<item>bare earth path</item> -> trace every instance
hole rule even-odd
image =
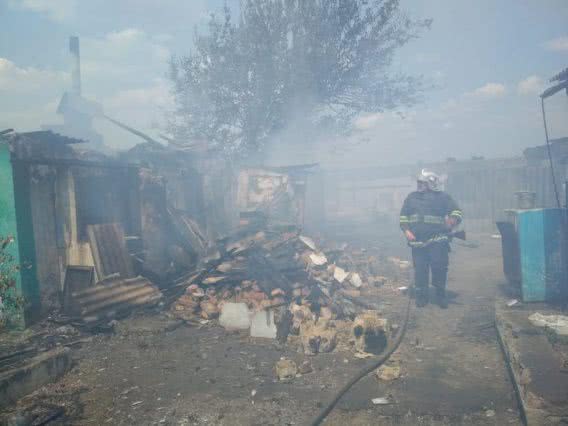
[[[368,377],[358,384],[344,399],[328,421],[329,425],[350,424],[482,424],[521,424],[512,387],[493,327],[494,315],[494,297],[502,280],[500,248],[500,241],[486,237],[479,240],[480,248],[454,247],[451,259],[450,278],[451,302],[448,310],[442,310],[432,305],[414,311],[406,338],[399,350],[403,377],[389,384],[378,383],[374,377]],[[370,398],[390,395],[395,404],[371,407]]]
[[[33,398],[68,404],[67,416],[52,424],[105,425],[301,425],[307,424],[344,384],[370,361],[353,358],[352,352],[338,351],[307,358],[293,343],[281,347],[272,341],[253,341],[244,334],[228,332],[217,326],[204,328],[182,327],[167,329],[172,321],[162,314],[134,316],[121,321],[114,335],[99,335],[75,352],[76,367],[59,382],[46,388]],[[449,285],[453,296],[449,309],[444,311],[435,306],[413,311],[407,335],[396,355],[400,360],[402,377],[390,383],[380,382],[372,375],[359,382],[340,402],[325,423],[329,425],[515,425],[520,423],[513,392],[493,327],[494,297],[502,280],[499,241],[484,238],[477,249],[454,247]],[[274,376],[274,364],[284,356],[299,364],[308,360],[314,371],[288,382],[279,382]],[[381,247],[384,254],[408,255],[398,233],[390,237],[364,234],[358,239],[361,246],[370,238]],[[397,292],[376,302],[392,322],[400,321],[404,313],[405,298]],[[371,398],[390,396],[392,405],[372,405]]]

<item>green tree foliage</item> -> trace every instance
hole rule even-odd
[[[18,325],[18,318],[24,303],[23,298],[17,294],[15,277],[20,267],[15,262],[13,257],[9,252],[8,247],[13,241],[13,237],[0,237],[0,330],[7,326]]]
[[[314,126],[336,130],[348,130],[353,118],[361,112],[377,112],[415,103],[421,90],[420,80],[406,75],[394,75],[388,71],[396,51],[431,24],[428,20],[417,21],[408,18],[400,9],[398,0],[246,0],[242,6],[238,23],[234,22],[229,9],[225,8],[223,18],[212,14],[206,34],[196,34],[195,48],[188,56],[171,60],[171,72],[177,109],[171,118],[170,131],[177,141],[202,140],[231,154],[244,154],[260,150],[270,136],[290,123],[296,114],[308,118]]]

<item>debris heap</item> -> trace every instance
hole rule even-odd
[[[216,247],[204,262],[201,269],[179,280],[187,290],[172,306],[173,315],[187,321],[200,321],[220,318],[220,323],[228,328],[247,329],[253,324],[250,335],[254,335],[255,315],[260,315],[260,322],[274,320],[277,337],[285,341],[288,334],[300,334],[305,353],[331,352],[337,343],[333,320],[352,320],[365,309],[376,308],[359,298],[361,289],[384,284],[386,278],[376,275],[376,260],[361,252],[347,251],[344,246],[320,249],[314,240],[301,234],[300,229],[294,226],[255,226],[251,225],[224,239],[218,241]]]

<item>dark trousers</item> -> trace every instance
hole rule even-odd
[[[446,288],[449,259],[449,244],[446,242],[437,242],[422,248],[413,248],[412,253],[415,275],[415,282],[416,290],[423,293],[427,291],[429,285],[430,271],[432,276],[432,285],[441,292]]]

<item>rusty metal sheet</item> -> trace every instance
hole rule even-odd
[[[89,288],[93,285],[94,277],[94,268],[91,266],[68,265],[65,274],[63,294],[63,306],[65,312],[73,312],[73,303],[72,294]]]
[[[96,270],[99,281],[114,274],[118,274],[123,278],[129,278],[134,276],[132,261],[126,247],[124,232],[121,225],[117,223],[105,224],[89,225],[87,228],[91,250],[92,252]]]

